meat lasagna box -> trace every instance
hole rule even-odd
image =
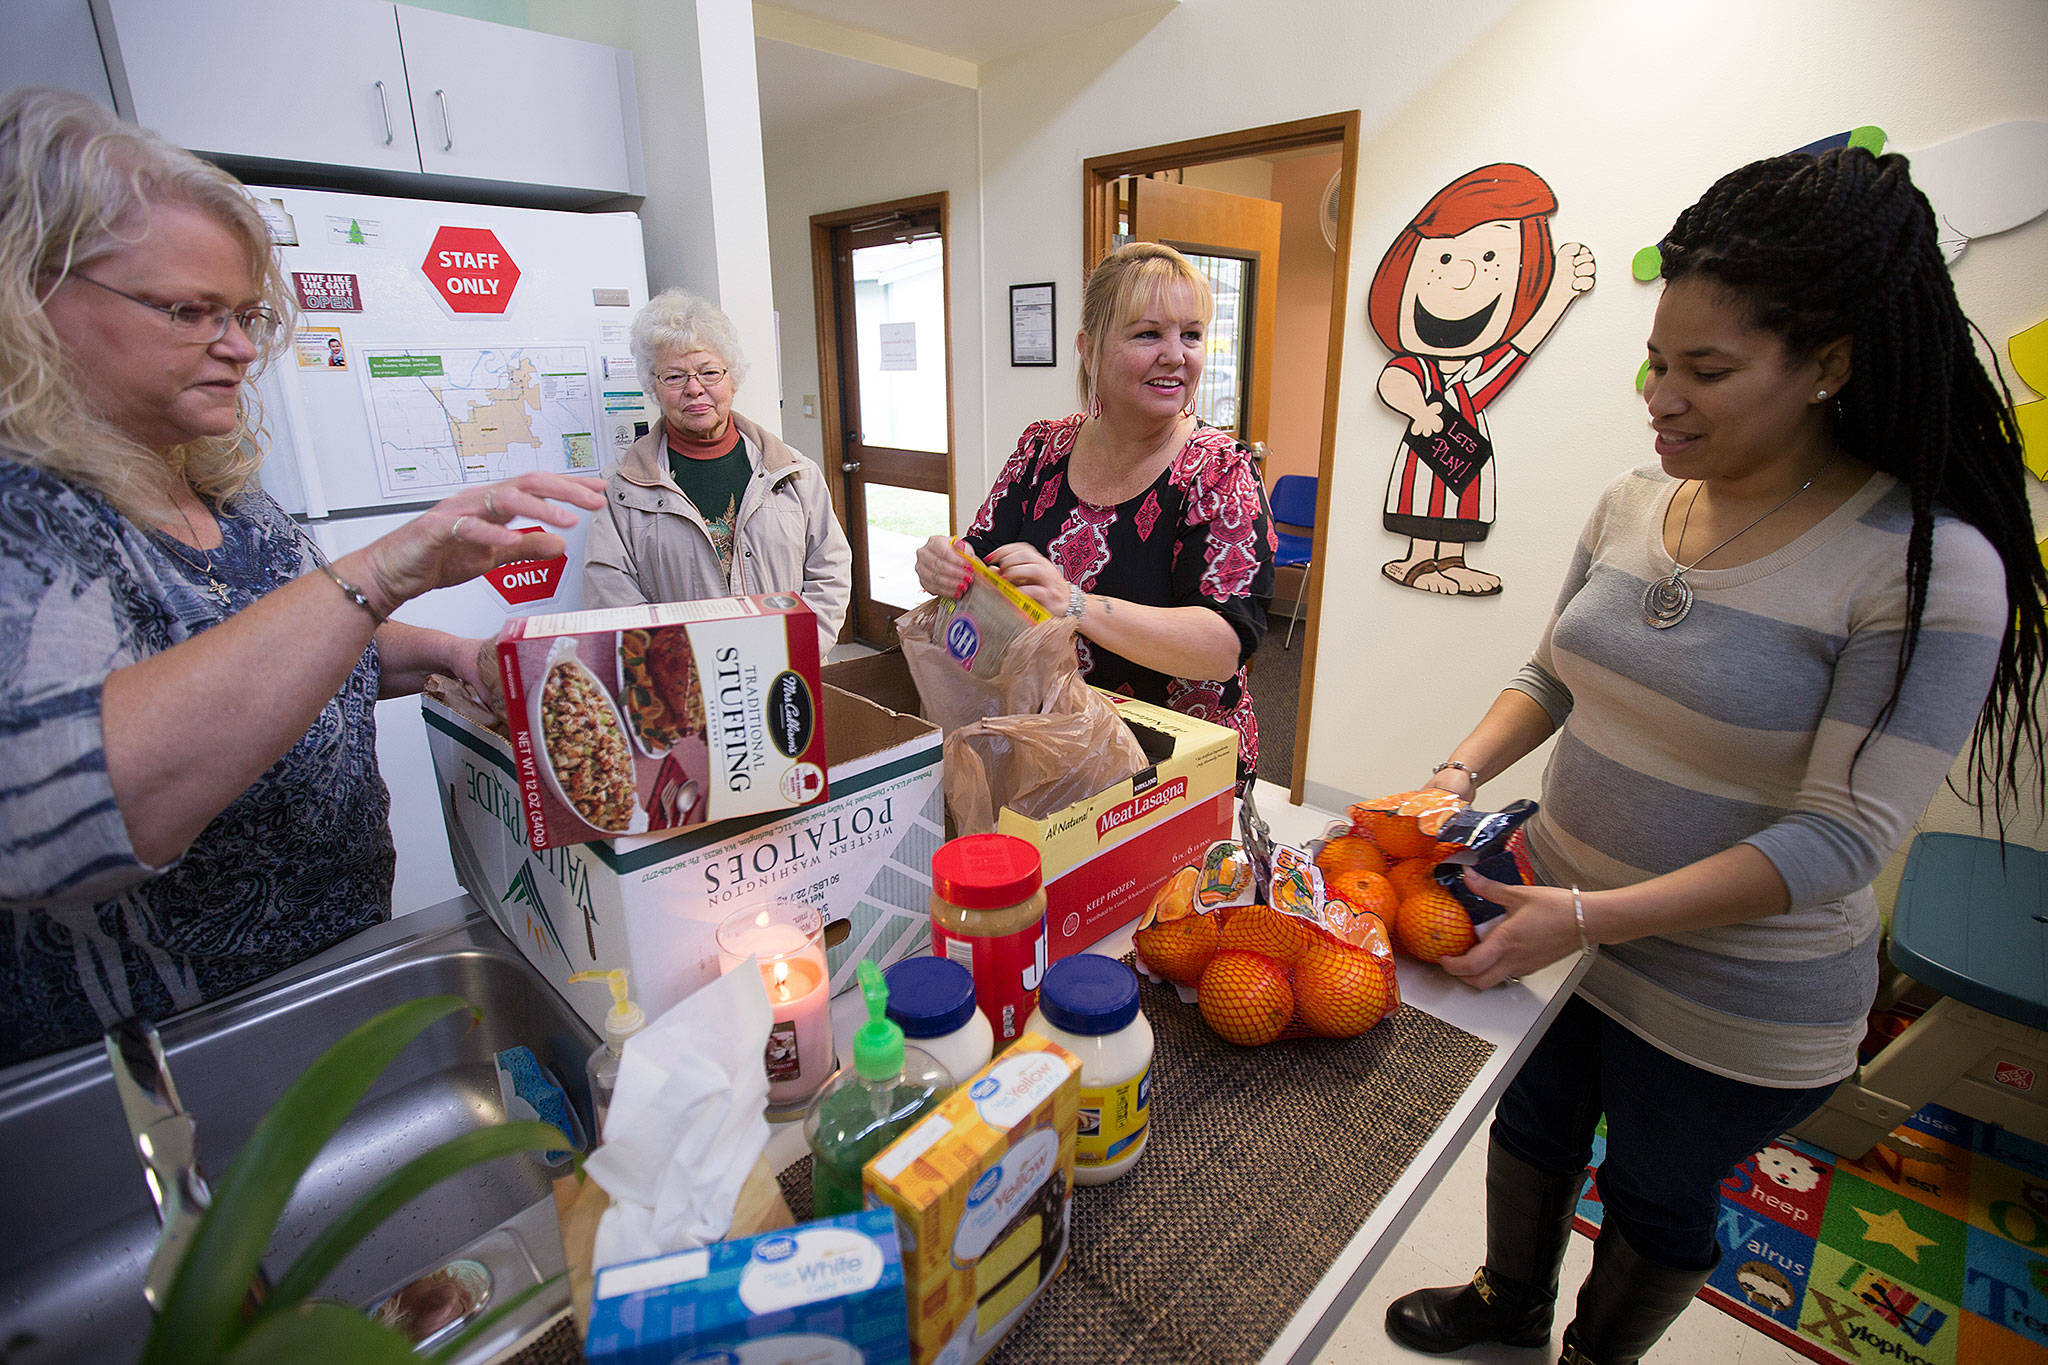
[[[809,805],[827,795],[817,627],[808,606],[793,595],[773,594],[526,617],[507,621],[497,647],[530,846],[535,849],[668,830]]]
[[[868,1204],[890,1209],[901,1228],[913,1365],[970,1365],[991,1353],[1063,1265],[1068,1249],[1079,1104],[1079,1060],[1043,1036],[1028,1032],[871,1161],[862,1171]]]

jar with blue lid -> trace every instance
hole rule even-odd
[[[887,1013],[910,1042],[944,1065],[957,1085],[966,1083],[992,1060],[993,1028],[977,1005],[972,972],[963,964],[943,957],[925,956],[905,958],[887,969],[885,977],[889,990]]]
[[[1154,1033],[1139,1009],[1137,978],[1122,961],[1084,952],[1056,963],[1046,972],[1028,1029],[1056,1043],[1080,1059],[1080,1125],[1076,1149],[1075,1181],[1087,1185],[1104,1184],[1119,1176],[1140,1158],[1149,1138],[1150,1069],[1154,1050]]]

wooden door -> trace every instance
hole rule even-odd
[[[924,598],[912,565],[915,548],[931,535],[950,535],[951,391],[944,197],[935,197],[814,218],[815,267],[829,274],[829,289],[820,289],[821,374],[831,374],[826,390],[827,448],[838,457],[840,510],[853,554],[853,626],[855,638],[877,647],[893,643],[892,621]]]
[[[1132,239],[1162,242],[1188,255],[1210,280],[1218,299],[1203,381],[1197,395],[1196,415],[1230,431],[1247,443],[1263,441],[1267,435],[1282,209],[1278,202],[1229,194],[1151,178],[1138,178],[1131,184],[1129,234]]]

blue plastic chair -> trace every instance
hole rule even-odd
[[[1276,568],[1299,567],[1303,571],[1283,649],[1291,648],[1291,638],[1300,614],[1311,562],[1319,479],[1315,476],[1283,475],[1273,484],[1271,506],[1278,542],[1274,563]],[[1298,534],[1285,530],[1284,525],[1305,528],[1310,534]]]

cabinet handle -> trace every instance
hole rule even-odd
[[[445,138],[443,148],[443,152],[452,151],[453,143],[452,126],[445,89],[436,89],[434,93],[439,101],[444,127]]]
[[[394,129],[391,121],[385,82],[379,79],[374,85],[379,97],[385,133],[382,145],[391,146],[395,139]]]

